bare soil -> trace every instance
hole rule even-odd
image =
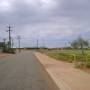
[[[85,72],[90,74],[90,68],[82,68],[81,70],[85,71]]]
[[[11,54],[4,53],[0,53],[0,59],[4,58],[10,55]]]

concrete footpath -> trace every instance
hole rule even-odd
[[[36,52],[35,53],[35,54],[38,59],[45,68],[46,70],[50,75],[55,82],[58,86],[60,89],[61,90],[90,90],[90,74],[85,72],[78,69],[73,68],[72,64],[60,61],[58,61],[47,56],[43,54]]]

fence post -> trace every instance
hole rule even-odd
[[[76,64],[76,56],[77,55],[73,54],[74,63]]]
[[[85,67],[87,65],[88,61],[88,55],[85,55],[85,60],[86,58],[85,62],[86,60]]]

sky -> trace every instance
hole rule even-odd
[[[18,43],[17,36],[20,35],[21,37],[21,46],[24,47],[32,47],[37,45],[37,41],[38,39],[39,46],[54,47],[58,47],[69,46],[71,41],[75,39],[79,36],[89,40],[90,39],[89,35],[90,37],[90,0],[0,0],[0,39],[1,41],[4,37],[5,38],[8,40],[8,32],[5,31],[9,29],[7,28],[10,24],[12,31],[12,37],[14,41],[14,46],[18,47]]]

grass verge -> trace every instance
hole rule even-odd
[[[80,68],[84,68],[82,67],[89,68],[90,68],[90,51],[89,50],[85,50],[85,54],[83,55],[82,55],[80,50],[38,50],[42,53],[44,53],[51,57],[56,59],[59,60],[66,61],[70,63],[75,63],[75,67]]]

